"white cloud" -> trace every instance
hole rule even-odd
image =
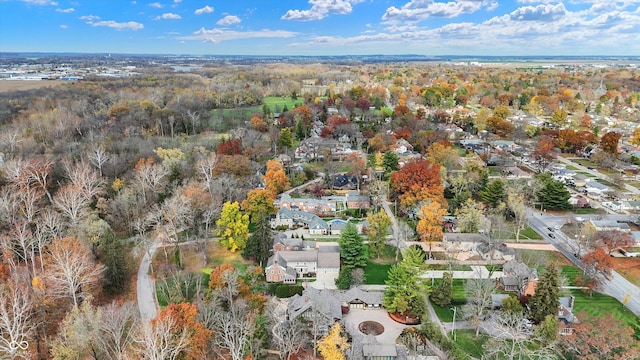
[[[535,6],[525,6],[517,9],[511,13],[509,15],[512,20],[521,21],[553,21],[558,19],[566,14],[566,10],[563,4],[561,3],[556,5],[551,5],[543,4]]]
[[[154,8],[158,8],[158,9],[163,7],[163,5],[157,2],[153,2],[155,3],[150,3],[149,6]]]
[[[214,43],[219,43],[223,41],[258,38],[289,38],[297,36],[299,33],[282,30],[271,30],[267,29],[255,31],[238,31],[216,28],[214,28],[209,30],[202,28],[191,35],[178,38],[180,40],[197,40]]]
[[[49,0],[21,0],[24,2],[30,4],[42,6],[49,5],[53,6],[57,6],[58,4],[58,2]]]
[[[181,16],[177,14],[171,13],[165,13],[153,19],[157,20],[166,19],[172,20],[181,19]]]
[[[96,22],[88,21],[87,24],[96,27],[107,27],[112,28],[118,30],[131,30],[133,31],[140,30],[144,28],[143,24],[136,22],[132,21],[126,22],[118,22],[111,20],[107,21],[100,21]]]
[[[87,23],[94,22],[92,21],[100,19],[100,17],[95,15],[87,15],[79,17],[79,19],[87,21]]]
[[[420,22],[430,17],[436,17],[453,18],[465,14],[471,14],[483,9],[491,12],[499,6],[496,0],[458,0],[447,2],[437,2],[433,0],[411,0],[400,8],[392,6],[388,8],[382,18],[385,23],[392,24],[401,24],[405,27],[407,22],[414,23]]]
[[[239,23],[241,22],[241,20],[238,16],[232,15],[228,15],[223,18],[217,21],[216,24],[219,25],[223,26],[227,26]]]
[[[57,10],[56,8],[56,12],[65,13],[71,13],[75,11],[75,9],[73,8],[62,9],[58,8]]]
[[[207,13],[212,13],[214,10],[214,8],[210,6],[207,5],[202,8],[197,9],[193,12],[197,15],[201,15]]]
[[[308,2],[313,6],[308,10],[289,10],[280,18],[284,20],[307,21],[319,20],[324,18],[330,14],[348,14],[352,12],[352,5],[360,3],[365,0],[309,0]]]
[[[58,26],[62,29],[67,29],[68,27],[68,25],[64,24],[62,24]]]

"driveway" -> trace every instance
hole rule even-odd
[[[382,334],[375,336],[376,340],[378,344],[395,344],[398,337],[407,326],[396,322],[390,318],[386,310],[376,309],[351,309],[348,314],[344,315],[342,321],[346,330],[353,335],[364,335],[359,331],[358,326],[361,322],[368,321],[376,321],[384,326],[384,331]]]
[[[142,320],[148,321],[156,317],[158,311],[155,292],[155,283],[149,274],[149,268],[151,264],[151,261],[159,245],[159,242],[154,242],[145,253],[139,267],[136,286],[138,306]]]

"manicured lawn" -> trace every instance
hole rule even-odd
[[[390,264],[383,264],[369,261],[367,265],[364,269],[366,279],[364,284],[375,285],[384,285],[386,280],[388,276],[388,272],[392,265]]]
[[[595,167],[596,165],[595,163],[589,160],[585,159],[571,159],[571,161],[572,161],[583,166],[590,166]]]
[[[580,208],[575,210],[574,212],[577,214],[597,214],[603,212],[603,210],[602,209],[586,208]]]
[[[538,240],[542,239],[542,237],[530,227],[527,226],[526,228],[522,229],[520,233],[520,237],[524,239],[533,239]]]
[[[475,330],[469,329],[463,330],[456,330],[456,343],[467,353],[475,358],[482,358],[483,351],[483,347],[484,343],[488,340],[488,336],[482,334],[478,337],[475,337]]]
[[[487,167],[489,171],[489,175],[492,176],[497,175],[501,175],[502,173],[503,168],[501,167]]]
[[[452,308],[457,307],[457,317],[456,321],[460,320],[460,306],[466,303],[466,293],[464,289],[465,279],[453,279],[453,288],[451,300],[451,304],[442,307],[435,304],[431,302],[434,309],[439,319],[444,322],[453,322],[453,312]],[[437,286],[443,280],[439,279],[435,279],[433,282],[433,287]]]
[[[615,298],[609,296],[594,292],[591,296],[586,292],[576,289],[572,289],[570,293],[575,297],[574,314],[584,312],[595,317],[601,317],[610,312],[616,318],[626,323],[627,325],[632,326],[636,323],[637,317]],[[577,276],[582,275],[582,270],[574,266],[561,266],[562,272],[567,278],[570,286],[576,286],[574,281]]]
[[[303,103],[303,99],[301,98],[294,100],[289,97],[265,97],[262,102],[268,106],[273,113],[278,112],[282,112],[286,104],[287,109],[289,110],[293,109],[296,105],[300,105]],[[277,112],[276,110],[276,106],[278,107]]]

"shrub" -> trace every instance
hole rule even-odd
[[[301,295],[304,289],[302,286],[298,285],[291,285],[279,284],[275,291],[275,295],[279,298],[288,298],[296,294]]]

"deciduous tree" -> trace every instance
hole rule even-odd
[[[328,333],[318,342],[318,350],[324,359],[341,360],[346,360],[346,352],[349,347],[346,336],[342,333],[342,327],[340,323],[335,323],[330,329]]]
[[[612,132],[605,133],[600,140],[600,147],[603,151],[612,155],[617,156],[618,151],[617,150],[619,141],[622,136],[620,133]]]
[[[376,213],[370,213],[367,217],[367,221],[369,224],[367,231],[367,237],[369,246],[377,258],[379,259],[386,243],[388,231],[391,224],[391,220],[387,215],[385,211],[381,210]]]
[[[600,231],[596,233],[596,243],[604,248],[610,256],[614,250],[622,248],[626,248],[634,245],[635,241],[633,237],[630,233],[616,230],[612,230],[608,231]]]
[[[29,285],[24,283],[16,277],[12,277],[6,282],[0,279],[0,313],[0,357],[9,359],[28,358],[30,352],[29,347],[33,348],[34,344],[30,344],[29,342],[36,328],[34,309],[34,303]]]
[[[218,228],[216,232],[217,236],[221,237],[221,243],[233,252],[244,249],[248,237],[249,215],[241,213],[239,205],[237,202],[226,202],[223,206],[220,218],[215,222]]]
[[[45,276],[47,280],[47,289],[53,297],[68,297],[72,299],[73,304],[77,307],[81,301],[93,287],[95,287],[101,279],[104,270],[104,266],[96,262],[90,249],[82,241],[72,238],[55,239],[52,244],[48,247],[48,252],[45,257],[45,262],[48,264]]]
[[[277,211],[274,206],[274,197],[273,193],[266,189],[258,189],[260,188],[251,190],[247,194],[247,198],[242,203],[242,209],[249,214],[250,222],[256,223],[261,218],[273,214]]]
[[[634,333],[633,329],[609,313],[607,313],[599,317],[593,317],[585,313],[576,314],[581,322],[575,325],[575,331],[571,335],[564,337],[563,343],[570,354],[584,360],[635,359],[640,356],[640,348],[637,341],[633,338]]]
[[[285,172],[283,166],[281,162],[277,160],[269,160],[266,165],[267,169],[264,178],[265,186],[266,190],[270,192],[274,197],[279,194],[283,192],[290,185]]]
[[[487,311],[492,305],[491,294],[496,290],[495,282],[489,279],[477,278],[466,279],[465,287],[465,291],[467,295],[467,303],[463,306],[462,311],[463,317],[472,323],[476,330],[476,336],[479,336],[481,322],[484,318]]]
[[[391,186],[395,194],[400,201],[400,205],[405,209],[409,209],[418,202],[432,200],[439,201],[440,204],[445,204],[443,193],[443,189],[439,172],[439,166],[432,164],[425,160],[419,159],[408,161],[403,168],[395,172],[391,176]]]

